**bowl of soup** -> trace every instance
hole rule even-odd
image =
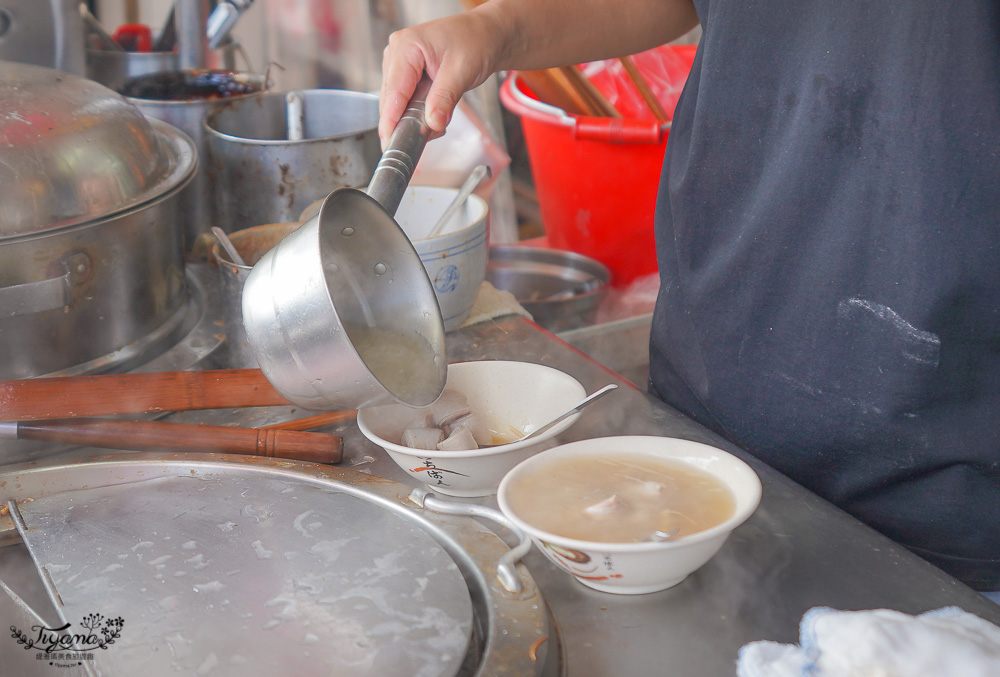
[[[599,591],[621,594],[645,594],[673,587],[711,559],[725,543],[732,531],[748,519],[759,505],[762,483],[750,466],[733,455],[718,448],[687,440],[654,436],[618,436],[583,440],[555,447],[518,464],[501,481],[496,499],[503,514],[530,536],[537,548],[555,565],[573,575],[582,584]]]
[[[449,364],[444,391],[435,403],[426,407],[415,408],[394,404],[362,408],[357,415],[358,427],[367,439],[382,447],[395,462],[413,478],[427,485],[431,491],[451,496],[474,497],[495,494],[503,475],[517,464],[542,450],[557,445],[556,437],[572,425],[581,414],[576,413],[535,437],[519,442],[517,438],[539,427],[575,405],[587,395],[585,388],[577,379],[557,369],[536,363],[502,360],[481,360]]]

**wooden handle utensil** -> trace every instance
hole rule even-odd
[[[216,370],[140,373],[41,378],[0,381],[0,421],[20,421],[211,409],[288,405],[288,401],[275,390],[259,369]]]
[[[631,56],[620,57],[619,60],[629,78],[650,110],[658,121],[666,121],[669,119],[645,78],[634,62]]]
[[[564,74],[571,87],[587,102],[589,110],[596,111],[590,114],[601,117],[622,118],[621,114],[607,98],[584,74],[579,66],[575,65],[561,67],[559,71]]]
[[[79,418],[70,419],[0,423],[0,437],[39,440],[82,446],[119,449],[230,453],[291,459],[321,463],[339,463],[342,459],[343,442],[341,437],[324,433],[201,425],[155,421],[114,420]]]
[[[260,430],[266,430],[309,431],[356,419],[357,409],[323,413],[312,416],[289,420],[269,425],[259,426]]]

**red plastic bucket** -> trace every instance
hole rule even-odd
[[[656,196],[670,123],[640,119],[575,116],[538,100],[528,87],[514,75],[506,79],[500,89],[500,98],[505,107],[520,118],[546,236],[551,247],[571,250],[598,260],[610,268],[614,287],[626,286],[631,280],[657,271],[653,226]]]

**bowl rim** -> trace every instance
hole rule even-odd
[[[404,407],[415,410],[428,408],[434,404],[423,407],[409,407],[403,404],[390,403],[371,407],[363,407],[358,410],[356,422],[363,435],[370,441],[382,447],[389,453],[398,453],[406,456],[455,459],[493,456],[530,447],[551,439],[574,424],[582,414],[578,412],[563,420],[541,435],[531,439],[484,448],[465,450],[428,450],[411,448],[386,440],[374,432],[365,421],[366,415],[376,409],[387,407]],[[507,364],[530,365],[565,377],[578,385],[582,393],[577,400],[583,399],[586,395],[586,389],[580,381],[568,373],[559,369],[538,363],[518,360],[469,360],[449,363],[448,368],[466,369],[458,365],[473,365],[490,364],[490,368],[502,369]],[[449,388],[446,376],[445,389]]]
[[[676,437],[647,435],[617,435],[589,438],[560,445],[541,452],[521,462],[505,474],[498,487],[496,497],[501,512],[516,525],[537,540],[586,552],[635,553],[665,552],[707,542],[721,537],[725,537],[746,521],[758,509],[762,495],[762,486],[759,476],[750,465],[733,454],[717,447],[703,443]],[[506,494],[512,482],[526,467],[530,468],[556,456],[595,456],[598,452],[607,453],[609,445],[632,444],[662,444],[664,440],[684,447],[723,458],[750,481],[750,492],[742,508],[738,505],[733,514],[721,523],[699,532],[671,540],[658,542],[612,542],[590,541],[562,536],[545,531],[526,522],[511,509]],[[682,460],[671,453],[668,457]]]
[[[468,196],[467,200],[476,202],[480,209],[480,214],[473,222],[456,230],[445,231],[432,238],[427,237],[411,238],[411,242],[415,245],[441,240],[448,237],[462,236],[469,231],[483,230],[488,227],[489,203],[482,197],[474,193]],[[444,186],[416,185],[408,187],[408,190],[415,190],[434,189],[434,192],[449,192],[457,195],[459,189]],[[406,233],[406,229],[399,223],[401,229]],[[485,240],[484,244],[489,245]]]

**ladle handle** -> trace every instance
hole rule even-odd
[[[365,192],[374,199],[391,215],[395,215],[419,159],[427,142],[430,131],[425,118],[426,97],[431,85],[430,79],[425,73],[416,87],[407,107],[394,130]]]

